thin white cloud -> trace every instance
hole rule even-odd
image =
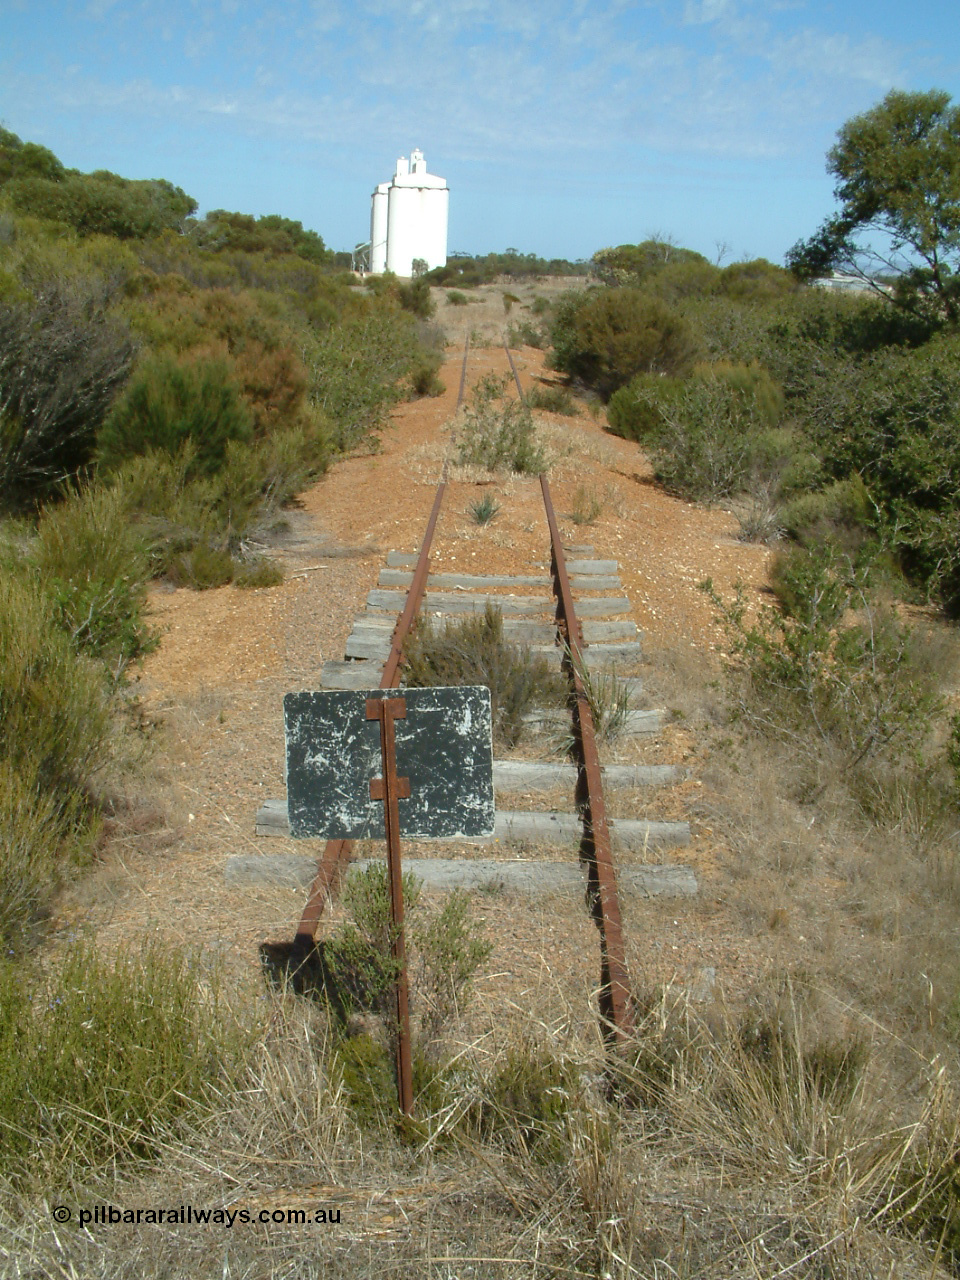
[[[683,20],[686,25],[700,25],[714,22],[723,17],[731,10],[730,0],[687,0],[684,6]]]
[[[878,37],[798,25],[795,0],[684,0],[579,0],[561,9],[550,0],[353,0],[298,0],[256,8],[230,0],[193,0],[189,32],[177,25],[175,38],[193,60],[176,85],[164,85],[147,73],[113,86],[90,75],[24,83],[21,90],[43,107],[181,120],[196,130],[205,122],[262,137],[368,148],[395,137],[402,146],[436,137],[447,155],[496,158],[520,170],[571,163],[584,170],[650,165],[650,157],[776,159],[804,153],[814,128],[834,130],[843,116],[863,108],[865,88],[882,92],[901,76],[903,52]],[[239,88],[203,74],[214,51],[237,68]],[[87,13],[108,13],[115,0],[92,0]],[[144,45],[158,34],[138,32]]]
[[[847,35],[806,29],[789,37],[776,40],[768,55],[773,66],[802,74],[811,78],[861,81],[883,89],[896,82],[903,69],[903,54],[881,38],[868,36],[854,41]]]

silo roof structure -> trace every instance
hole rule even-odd
[[[409,161],[404,156],[398,159],[392,181],[378,184],[372,195],[370,269],[374,274],[388,270],[403,278],[413,276],[413,262],[422,261],[428,270],[446,264],[449,193],[446,180],[428,172],[422,150],[413,149]]]

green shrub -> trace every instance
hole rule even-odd
[[[667,238],[653,237],[638,244],[625,244],[612,248],[601,249],[593,255],[592,266],[597,276],[607,284],[616,287],[637,287],[654,283],[660,275],[673,269],[689,267],[709,270],[715,274],[716,270],[703,256],[695,251],[678,246]]]
[[[733,263],[721,270],[719,278],[719,289],[725,295],[740,302],[776,302],[796,293],[799,287],[795,278],[789,271],[762,258],[754,260]]]
[[[812,553],[799,549],[781,558],[772,576],[783,610],[763,607],[755,623],[747,625],[740,593],[731,605],[720,600],[708,582],[705,586],[725,623],[728,650],[734,659],[738,712],[753,726],[818,759],[829,746],[845,773],[866,761],[895,760],[916,749],[930,730],[931,718],[940,705],[929,678],[914,653],[912,633],[890,609],[877,602],[869,586],[869,570],[826,548]]]
[[[471,403],[462,411],[454,435],[456,461],[461,464],[478,466],[491,471],[507,470],[519,473],[539,474],[545,468],[545,456],[536,436],[535,426],[529,409],[521,400],[507,396],[507,379],[500,379],[493,375],[486,375],[475,387]]]
[[[412,936],[414,947],[414,982],[415,1004],[418,1009],[421,1036],[428,1042],[439,1037],[464,1009],[474,978],[491,953],[492,945],[481,937],[477,924],[471,917],[471,897],[464,890],[453,890],[447,895],[442,909],[431,916],[415,918]]]
[[[575,1067],[559,1059],[548,1049],[529,1043],[508,1049],[497,1062],[493,1075],[477,1083],[478,1095],[467,1110],[461,1123],[464,1129],[484,1142],[500,1144],[509,1151],[544,1162],[563,1160],[569,1155],[565,1132],[572,1102],[580,1087]]]
[[[663,423],[650,449],[657,475],[671,491],[696,500],[715,501],[744,489],[751,471],[755,450],[755,424],[750,413],[724,383],[717,380],[692,380],[671,403],[657,406]]]
[[[469,302],[469,298],[461,290],[449,290],[446,295],[447,302],[451,305],[456,306],[466,306]]]
[[[277,432],[253,444],[228,441],[222,467],[214,476],[197,475],[194,463],[195,446],[188,440],[174,456],[156,452],[128,460],[114,480],[123,496],[126,510],[151,547],[153,573],[167,575],[173,582],[199,588],[221,585],[244,573],[243,539],[270,526],[281,507],[313,477],[325,471],[330,452],[325,426],[319,421],[308,430],[300,427]]]
[[[606,399],[641,372],[681,376],[692,368],[698,352],[691,329],[681,314],[659,300],[636,288],[614,288],[564,296],[558,304],[551,331],[553,367],[584,383]]]
[[[26,1179],[61,1169],[68,1160],[77,1168],[96,1169],[128,1157],[139,1159],[156,1156],[179,1119],[213,1097],[213,1091],[241,1066],[247,1038],[230,1017],[216,980],[202,982],[185,957],[152,944],[105,958],[86,943],[76,943],[62,955],[54,973],[31,980],[22,968],[0,961],[0,1120],[4,1173]]]
[[[188,441],[193,447],[191,464],[192,474],[210,476],[222,467],[230,440],[252,440],[252,418],[224,361],[203,360],[191,365],[181,364],[169,355],[162,354],[148,359],[137,371],[104,424],[97,440],[101,465],[113,469],[129,457],[159,450],[175,456]]]
[[[526,396],[527,404],[533,409],[556,413],[566,416],[576,416],[579,411],[575,400],[569,390],[563,387],[536,385],[530,389]]]
[[[500,507],[492,495],[486,494],[479,500],[471,505],[470,509],[474,522],[479,525],[483,525],[492,521],[500,511]]]
[[[855,474],[848,479],[836,481],[822,489],[798,494],[787,503],[783,511],[784,529],[803,546],[811,548],[830,543],[854,555],[872,533],[876,513],[861,477]]]
[[[236,587],[246,589],[260,589],[279,585],[284,579],[283,569],[277,562],[266,557],[259,557],[243,562],[235,571],[233,581]]]
[[[10,574],[0,576],[0,755],[31,785],[65,811],[74,804],[77,793],[89,792],[111,757],[112,713],[101,669],[91,658],[79,654],[52,619],[48,603],[33,584],[17,580]]]
[[[606,412],[609,429],[614,435],[643,444],[654,443],[665,428],[663,410],[680,399],[688,384],[685,379],[668,377],[657,374],[638,374],[626,385],[614,392],[609,401]]]
[[[236,564],[229,550],[213,546],[206,542],[200,541],[188,550],[177,552],[170,557],[165,566],[165,576],[174,586],[184,586],[199,590],[212,589],[232,583],[236,570]]]
[[[310,401],[330,424],[330,437],[334,448],[346,451],[370,445],[385,420],[387,411],[402,395],[401,382],[424,355],[414,316],[406,312],[387,309],[381,305],[379,309],[344,319],[312,338],[304,354],[310,385]]]
[[[719,360],[713,364],[698,364],[689,378],[674,378],[653,374],[639,374],[612,396],[607,409],[608,425],[614,434],[643,443],[655,444],[660,436],[669,429],[669,423],[682,408],[686,392],[691,392],[701,383],[720,383],[719,402],[727,402],[731,410],[757,428],[776,426],[783,409],[783,395],[766,370],[757,364],[741,365]]]
[[[512,746],[523,736],[523,715],[539,705],[564,703],[567,695],[566,681],[552,671],[545,657],[532,654],[529,649],[509,644],[504,640],[502,614],[489,604],[484,613],[436,628],[426,618],[419,623],[404,651],[404,683],[410,687],[486,685],[491,690],[494,738],[506,746]]]
[[[32,943],[34,927],[44,918],[51,895],[61,882],[65,872],[83,845],[80,832],[74,830],[80,805],[42,794],[21,769],[15,769],[8,760],[0,759],[0,949],[4,955],[25,950]]]
[[[445,390],[445,385],[439,377],[439,370],[443,361],[442,353],[438,350],[427,351],[413,363],[409,376],[410,384],[414,395],[436,397],[442,394]]]
[[[778,500],[811,485],[819,474],[820,462],[791,429],[774,427],[782,401],[768,374],[760,368],[720,364],[701,367],[691,379],[660,388],[646,383],[626,390],[634,399],[624,408],[632,429],[648,431],[646,441],[659,476],[669,488],[685,496],[710,501],[745,491],[773,496]]]
[[[115,682],[120,680],[129,664],[154,648],[159,639],[150,632],[144,616],[150,559],[143,537],[131,524],[122,490],[97,484],[69,494],[60,504],[47,504],[41,515],[30,557],[43,591],[52,602],[54,617],[77,649],[103,661]]]
[[[540,327],[528,320],[522,320],[510,324],[507,329],[507,342],[510,348],[518,349],[524,346],[528,346],[538,349],[543,349],[546,340],[544,332]]]
[[[440,911],[426,911],[421,901],[421,884],[410,872],[403,875],[403,891],[410,1011],[417,1028],[418,1051],[422,1054],[464,1008],[472,981],[491,951],[470,915],[470,896],[461,890],[450,893]],[[355,869],[348,874],[341,899],[348,919],[324,943],[324,959],[345,1021],[356,1010],[377,1011],[389,1040],[395,1032],[396,1012],[394,994],[399,971],[392,952],[395,939],[386,862],[378,859],[363,870]]]
[[[27,292],[27,300],[0,307],[0,504],[9,508],[30,505],[55,493],[65,479],[76,475],[91,459],[98,429],[128,373],[134,350],[128,332],[107,314],[104,291],[92,280],[69,281],[43,278]]]
[[[398,299],[402,308],[423,319],[428,319],[435,313],[436,307],[431,294],[429,282],[422,277],[407,283],[398,284]]]
[[[339,1077],[347,1100],[360,1122],[367,1128],[381,1129],[397,1116],[397,1090],[393,1048],[367,1033],[338,1040],[333,1052],[331,1064],[334,1077]]]

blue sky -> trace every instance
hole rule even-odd
[[[451,188],[449,249],[482,252],[512,247],[546,256],[585,257],[602,247],[661,234],[714,258],[768,257],[777,262],[796,240],[811,233],[834,205],[824,157],[843,121],[878,102],[889,89],[944,88],[960,101],[960,12],[956,0],[603,0],[564,4],[546,0],[175,0],[0,1],[0,122],[23,138],[49,146],[70,168],[108,168],[127,177],[170,179],[197,199],[202,212],[215,207],[298,218],[334,248],[349,248],[369,235],[370,192],[415,145]]]

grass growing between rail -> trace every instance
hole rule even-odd
[[[348,1050],[319,1005],[296,997],[245,991],[228,1017],[201,976],[188,999],[184,967],[159,969],[125,989],[135,1017],[109,1022],[102,1011],[123,1004],[116,981],[67,1024],[73,1045],[89,1044],[91,1014],[110,1035],[109,1048],[88,1050],[103,1075],[82,1086],[81,1103],[50,1102],[49,1123],[70,1138],[36,1165],[34,1182],[7,1178],[0,1216],[0,1265],[36,1276],[147,1277],[451,1275],[503,1278],[516,1274],[627,1278],[828,1275],[846,1280],[864,1276],[946,1277],[956,1245],[957,1098],[942,1069],[918,1059],[907,1090],[894,1041],[882,1028],[818,1002],[815,990],[785,978],[769,984],[748,1010],[694,1007],[678,990],[660,988],[642,1003],[637,1034],[611,1075],[599,1044],[573,1034],[574,1009],[558,1020],[502,1005],[447,1024],[444,1056],[418,1072],[415,1125],[400,1126],[392,1107],[390,1062],[362,1035]],[[53,1223],[49,1204],[229,1207],[269,1218],[215,1231],[181,1223],[78,1228]],[[176,1029],[187,1047],[164,1047],[155,1077],[182,1088],[158,1089],[136,1145],[134,1114],[147,1097],[136,1065]],[[320,1229],[313,1220],[318,1208],[340,1211],[338,1229]],[[110,1082],[135,1084],[130,1100],[109,1103]],[[139,998],[148,985],[173,1008],[162,1011]],[[269,1219],[271,1211],[302,1210],[303,1220]],[[114,1127],[92,1121],[113,1105]],[[140,1045],[126,1068],[121,1050]]]
[[[524,731],[524,715],[537,707],[548,705],[563,705],[567,696],[566,680],[552,670],[546,658],[504,640],[502,613],[489,604],[484,613],[436,627],[427,619],[421,621],[405,648],[404,683],[412,687],[462,685],[485,685],[490,688],[495,741],[507,748],[516,745]]]

